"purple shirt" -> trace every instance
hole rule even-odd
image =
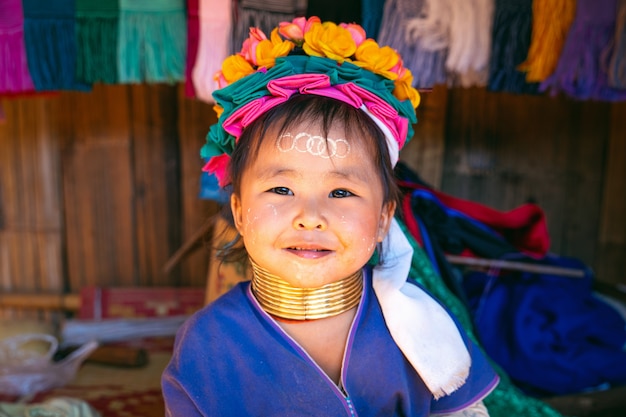
[[[424,383],[396,345],[387,328],[377,299],[371,285],[371,269],[365,269],[363,296],[349,334],[343,363],[340,389],[292,338],[288,336],[272,318],[262,310],[250,292],[249,282],[239,284],[226,294],[191,317],[178,332],[173,356],[163,375],[162,384],[167,416],[387,416],[426,416],[432,413],[448,413],[462,409],[484,398],[497,384],[498,378],[478,347],[470,341],[459,326],[473,361],[467,382],[455,392],[435,401]]]

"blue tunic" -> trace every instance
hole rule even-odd
[[[483,398],[497,385],[498,377],[476,345],[471,342],[460,327],[472,359],[472,364],[467,382],[451,395],[435,400],[417,373],[398,348],[386,327],[380,306],[371,285],[371,269],[365,269],[363,297],[350,330],[343,362],[340,389],[315,362],[258,304],[252,295],[249,282],[241,283],[223,296],[191,317],[178,332],[173,356],[163,375],[162,384],[167,416],[360,416],[426,416],[432,413],[447,413],[457,411]]]

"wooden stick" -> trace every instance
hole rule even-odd
[[[174,267],[193,249],[201,244],[201,240],[204,235],[211,233],[214,223],[213,219],[209,219],[182,245],[167,261],[163,268],[163,274],[169,274]]]
[[[495,269],[517,270],[520,271],[554,275],[581,278],[585,276],[585,271],[580,269],[568,268],[522,262],[518,262],[496,259],[490,259],[467,257],[452,255],[446,255],[446,258],[450,263],[454,264]]]
[[[74,294],[5,294],[0,294],[0,308],[38,309],[49,310],[57,310],[76,311],[80,309],[81,303],[80,294]]]

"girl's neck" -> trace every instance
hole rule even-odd
[[[339,281],[316,288],[302,288],[294,287],[281,278],[267,271],[250,259],[252,267],[252,291],[262,308],[269,314],[280,320],[296,321],[313,320],[336,316],[354,308],[360,301],[362,293],[363,281],[361,270]]]

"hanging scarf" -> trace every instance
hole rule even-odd
[[[24,20],[24,33],[29,69],[35,87],[38,91],[53,90],[88,90],[91,86],[76,81],[76,58],[77,50],[75,30],[75,0],[23,0]]]
[[[396,50],[402,56],[405,67],[411,70],[414,78],[413,86],[417,88],[431,88],[438,84],[445,84],[447,77],[445,67],[447,56],[447,48],[431,50],[424,48],[420,39],[411,39],[407,30],[407,24],[410,20],[418,17],[423,9],[426,0],[387,0],[384,7],[382,19],[378,35],[379,43],[388,45]]]
[[[608,70],[615,32],[617,0],[578,0],[574,21],[569,32],[555,72],[541,84],[541,89],[555,95],[561,92],[573,98],[580,99],[590,99],[611,101],[626,100],[626,90],[613,89],[608,83]]]
[[[159,82],[175,82],[184,80],[186,41],[185,0],[120,0],[120,10],[118,52],[118,71],[120,83]]]
[[[0,44],[2,47],[0,50],[0,94],[11,94],[27,92],[34,90],[34,85],[29,72],[25,45],[24,40],[24,21],[21,0],[0,0],[0,9],[2,12],[0,15]]]
[[[200,36],[199,9],[199,0],[187,0],[187,47],[185,69],[185,88],[184,92],[186,97],[191,98],[197,97],[192,79],[192,71],[196,61]]]
[[[231,46],[230,42],[232,23],[232,6],[230,1],[216,0],[200,0],[198,12],[199,18],[199,37],[197,53],[195,64],[192,70],[192,80],[197,97],[201,100],[208,102],[214,102],[212,95],[213,91],[218,87],[214,77],[215,73],[221,69],[221,64],[230,53]]]
[[[614,88],[626,89],[626,0],[619,0],[615,30],[615,44],[612,57],[609,66],[609,85]]]
[[[380,28],[384,8],[385,4],[385,0],[362,0],[362,26],[369,37],[377,39]]]
[[[411,41],[420,42],[424,49],[433,51],[447,49],[446,67],[450,84],[459,84],[466,87],[477,85],[482,86],[486,85],[487,78],[491,39],[491,27],[493,11],[493,0],[469,0],[461,2],[449,0],[425,0],[420,15],[409,20],[407,27]]]
[[[76,0],[76,30],[78,54],[77,59],[77,78],[88,83],[98,82],[111,83],[116,83],[118,79],[117,66],[118,33],[119,25],[119,7],[118,0]]]
[[[541,82],[554,72],[568,32],[574,18],[576,6],[576,0],[534,0],[532,6],[533,19],[532,26],[531,42],[527,59],[518,66],[518,70],[527,72],[526,78],[527,82]]]
[[[538,84],[526,82],[525,74],[516,68],[527,58],[530,45],[532,26],[532,0],[495,0],[495,5],[493,27],[491,59],[490,58],[488,88],[493,91],[502,91],[516,93],[537,93]]]
[[[383,243],[384,263],[376,266],[373,271],[373,286],[383,312],[385,322],[394,340],[407,359],[417,371],[433,395],[437,399],[453,392],[463,385],[468,375],[471,359],[462,339],[451,317],[434,299],[407,281],[414,251],[397,221],[393,219],[388,234]],[[437,341],[430,344],[426,341]]]
[[[236,4],[236,18],[233,22],[233,42],[232,47],[236,48],[242,45],[244,41],[249,35],[249,29],[252,27],[259,27],[269,38],[271,30],[275,27],[282,21],[291,21],[294,17],[304,15],[306,1],[300,0],[239,0],[235,2]],[[232,53],[240,52],[237,50],[231,50]]]
[[[361,25],[362,11],[362,0],[310,0],[306,1],[299,1],[305,4],[306,10],[306,16],[317,16],[323,21],[330,21],[351,23],[355,23]]]

